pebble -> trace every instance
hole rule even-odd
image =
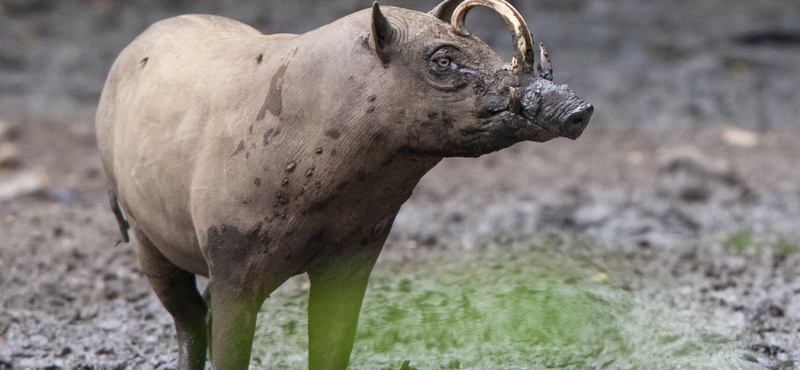
[[[579,208],[573,215],[573,219],[576,224],[582,226],[595,226],[603,223],[613,215],[614,209],[606,204],[601,203]]]
[[[12,143],[4,143],[0,142],[0,168],[14,168],[18,167],[21,163],[21,159],[17,145]]]
[[[98,327],[105,330],[116,330],[122,327],[122,321],[115,319],[108,319],[98,323]]]
[[[47,183],[49,182],[46,174],[43,171],[30,170],[20,172],[8,179],[0,183],[0,201],[9,200],[22,196],[42,192],[46,190]]]
[[[30,342],[33,348],[40,348],[44,346],[49,342],[48,338],[42,335],[32,335],[29,339]]]

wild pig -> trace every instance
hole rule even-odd
[[[179,340],[179,369],[203,369],[208,347],[213,369],[235,370],[248,368],[257,312],[268,295],[293,275],[307,273],[311,281],[308,325],[310,369],[346,369],[367,280],[401,205],[407,200],[421,177],[444,157],[459,156],[477,157],[526,140],[543,142],[559,136],[578,138],[594,110],[564,85],[553,85],[550,63],[541,45],[541,61],[534,70],[534,43],[521,15],[504,0],[446,0],[428,13],[375,5],[302,35],[263,35],[245,24],[208,14],[181,16],[157,22],[125,48],[114,63],[101,96],[96,119],[97,138],[104,168],[110,183],[112,205],[126,241],[128,228],[134,231],[140,264],[159,299],[174,318]],[[516,48],[511,65],[463,28],[465,15],[474,5],[494,8],[508,23]],[[209,277],[206,300],[197,291],[195,275]]]

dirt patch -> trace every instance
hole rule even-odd
[[[749,147],[729,138],[731,128],[720,126],[700,132],[670,133],[606,132],[590,127],[580,140],[522,144],[483,158],[446,160],[425,177],[399,215],[372,284],[392,276],[414,283],[417,278],[392,273],[393,263],[458,260],[483,254],[531,256],[563,256],[569,273],[584,281],[604,273],[609,291],[629,292],[652,307],[662,305],[678,315],[711,315],[725,334],[736,360],[766,368],[792,368],[800,347],[800,282],[797,278],[800,264],[798,225],[800,221],[800,172],[794,164],[800,148],[790,135],[773,133],[755,135],[756,143]],[[171,318],[161,307],[138,268],[131,243],[118,245],[121,237],[107,202],[103,177],[86,121],[69,125],[34,121],[18,128],[14,141],[24,150],[22,167],[0,171],[4,179],[26,169],[40,167],[50,180],[41,192],[1,203],[0,288],[3,292],[0,316],[0,363],[17,368],[167,368],[175,366],[175,339]],[[284,290],[303,297],[302,281],[291,282]],[[261,320],[262,340],[268,342],[272,323]],[[558,291],[560,284],[575,280],[559,279],[549,287]],[[479,276],[503,273],[488,267]],[[301,314],[303,298],[297,298],[296,312]],[[403,358],[383,356],[389,365]],[[376,312],[390,307],[379,304],[370,309]],[[275,299],[267,301],[264,312],[269,312]],[[289,356],[305,356],[301,349]]]

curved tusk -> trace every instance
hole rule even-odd
[[[549,56],[542,42],[539,43],[540,53],[540,63],[536,67],[539,77],[553,82],[553,72],[552,67]]]
[[[508,110],[513,113],[517,114],[521,112],[521,105],[520,98],[518,93],[514,87],[509,87],[509,98],[510,98]]]
[[[512,34],[515,52],[512,62],[512,70],[516,73],[527,73],[533,71],[534,59],[534,42],[526,23],[518,11],[505,0],[466,0],[459,5],[454,11],[451,20],[451,25],[455,32],[463,36],[469,35],[464,26],[467,12],[472,8],[476,6],[481,6],[489,8],[499,13],[503,18]]]

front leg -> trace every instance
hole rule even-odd
[[[211,280],[209,288],[210,294],[213,298],[211,302],[211,326],[210,330],[211,342],[210,349],[212,368],[216,370],[243,370],[248,369],[257,315],[260,307],[264,300],[260,295],[237,286],[224,283],[218,283]]]
[[[381,239],[378,246],[370,246],[356,256],[343,257],[307,272],[311,283],[308,313],[309,370],[345,370],[348,364],[356,332],[358,319],[369,276],[383,244]]]

